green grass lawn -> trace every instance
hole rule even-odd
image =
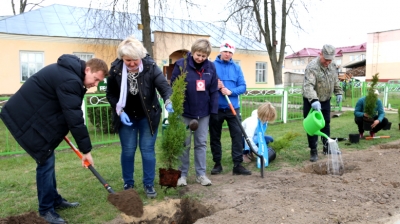
[[[80,161],[72,150],[67,149],[56,152],[56,169],[58,188],[63,197],[70,201],[77,201],[82,204],[78,209],[60,210],[59,214],[70,223],[91,223],[96,224],[112,220],[121,213],[107,201],[108,193],[90,171],[81,167]],[[36,163],[27,154],[0,157],[0,174],[1,178],[0,185],[0,218],[21,214],[31,211],[37,211],[37,203],[35,177]],[[280,123],[270,124],[267,133],[277,139],[289,131],[301,134],[293,140],[290,146],[284,149],[278,154],[276,159],[264,172],[271,172],[286,167],[299,167],[308,162],[309,156],[306,135],[303,129],[302,119],[285,124]],[[108,144],[110,145],[96,146],[92,152],[96,169],[112,187],[116,192],[121,191],[123,183],[121,176],[120,157],[120,144]],[[378,132],[378,135],[391,135],[389,139],[360,140],[359,144],[344,145],[346,142],[339,142],[339,148],[345,151],[366,150],[371,146],[397,140],[399,136],[397,114],[387,114],[388,120],[393,122],[391,130]],[[157,199],[150,200],[146,198],[141,184],[142,174],[141,156],[139,150],[136,155],[135,171],[136,189],[141,196],[145,205],[163,200],[165,196],[172,198],[178,198],[178,189],[169,189],[165,194],[158,184],[158,165],[156,172],[156,189],[158,193]],[[358,132],[353,119],[353,112],[346,112],[338,118],[331,118],[331,137],[348,137],[349,134]],[[224,173],[231,176],[232,164],[230,150],[231,144],[228,130],[224,130],[222,140]],[[192,158],[188,184],[197,184],[194,180],[195,172],[193,166],[193,153],[190,154]],[[214,166],[209,148],[207,154],[207,174]],[[254,162],[247,167],[252,170],[254,175],[260,175],[260,171],[255,166]],[[157,152],[161,142],[160,138],[157,142]],[[319,153],[323,146],[319,143]],[[201,197],[201,195],[190,195],[194,197]]]

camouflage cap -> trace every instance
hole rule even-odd
[[[335,47],[331,45],[325,44],[322,49],[323,57],[327,60],[333,60],[335,56]]]

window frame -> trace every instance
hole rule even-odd
[[[20,82],[24,82],[30,78],[31,76],[35,74],[44,67],[44,52],[42,51],[34,51],[20,50],[19,52],[20,72]],[[41,56],[41,61],[37,61],[36,59],[38,59],[37,56]],[[26,61],[24,61],[24,54],[26,54]],[[25,71],[27,72],[26,76],[24,76]],[[34,59],[32,62],[32,58],[32,53]],[[34,65],[33,71],[32,69],[32,65]],[[26,68],[24,70],[24,66],[25,64]],[[25,79],[23,78],[26,77]]]
[[[86,52],[73,52],[73,56],[74,55],[81,59],[82,60],[84,60],[86,62],[91,59],[95,57],[95,54],[94,53]],[[87,56],[92,56],[89,58],[87,58]]]
[[[257,61],[256,60],[255,69],[255,83],[258,84],[264,84],[269,82],[267,82],[268,74],[268,64],[267,62]],[[264,74],[260,74],[262,75],[264,80],[263,81],[259,81],[259,75],[260,77],[259,71],[260,71]],[[259,68],[260,63],[262,65],[264,65],[264,68]]]

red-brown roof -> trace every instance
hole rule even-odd
[[[321,49],[313,48],[303,48],[303,49],[299,51],[285,57],[285,59],[295,58],[304,57],[314,57],[318,56],[321,51]],[[366,44],[368,43],[364,43],[362,44],[353,46],[339,47],[336,48],[336,52],[335,57],[340,57],[344,54],[342,53],[361,52],[365,52],[366,50]]]

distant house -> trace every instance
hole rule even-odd
[[[368,33],[367,37],[368,43],[366,62],[366,76],[367,80],[371,80],[374,74],[379,73],[379,78],[380,82],[385,82],[391,80],[399,80],[400,78],[400,28],[395,30],[391,30],[378,32]]]
[[[96,57],[104,59],[109,65],[116,57],[116,48],[120,41],[130,35],[134,35],[137,39],[142,40],[141,30],[137,29],[136,25],[140,23],[140,16],[136,14],[129,14],[130,19],[129,23],[121,24],[121,32],[110,32],[107,26],[113,18],[105,16],[101,18],[99,26],[94,28],[93,24],[100,18],[96,15],[110,15],[108,11],[56,4],[13,16],[0,18],[0,44],[3,52],[0,56],[0,64],[2,68],[0,75],[0,95],[11,94],[18,90],[25,80],[45,66],[55,62],[61,54],[74,54],[84,60]],[[244,73],[248,88],[265,88],[274,86],[273,74],[267,50],[264,44],[258,42],[207,22],[175,19],[163,17],[151,17],[151,23],[153,50],[153,57],[169,79],[174,62],[183,56],[183,54],[189,51],[193,42],[198,38],[208,38],[213,46],[210,60],[214,60],[219,53],[220,43],[225,39],[229,39],[236,43],[235,63],[240,64]],[[124,26],[132,26],[136,27],[133,33],[124,33]],[[98,40],[107,40],[107,42],[102,42]],[[88,91],[93,92],[95,88]]]
[[[346,72],[343,66],[344,65],[358,61],[364,60],[366,57],[366,43],[354,46],[336,47],[336,51],[334,63],[337,65],[338,71],[339,73]],[[310,48],[304,48],[299,51],[285,57],[285,70],[288,72],[304,72],[306,67],[309,62],[319,55],[322,49]]]

